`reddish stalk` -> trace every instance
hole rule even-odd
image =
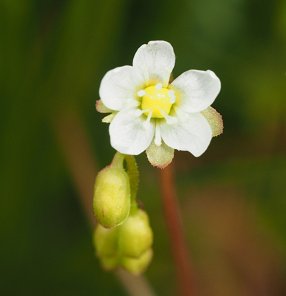
[[[161,196],[164,210],[164,214],[169,236],[170,243],[173,257],[175,263],[177,279],[178,284],[181,296],[190,296],[194,295],[194,286],[193,279],[190,262],[188,256],[187,247],[183,231],[182,221],[179,208],[179,204],[177,199],[174,181],[173,169],[173,165],[171,164],[164,169],[160,171],[160,178]]]

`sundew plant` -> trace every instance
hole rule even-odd
[[[213,137],[220,135],[223,130],[222,117],[211,105],[219,94],[221,87],[221,82],[214,72],[210,70],[189,70],[173,79],[172,72],[175,65],[175,55],[172,45],[165,41],[151,41],[141,46],[136,52],[132,64],[115,68],[107,72],[101,82],[99,91],[100,99],[96,103],[96,110],[101,113],[106,113],[102,121],[109,124],[110,145],[117,151],[110,165],[105,168],[98,173],[95,184],[93,206],[96,219],[98,223],[94,235],[94,242],[97,255],[104,269],[110,270],[122,268],[133,274],[142,274],[150,264],[153,256],[152,246],[154,238],[148,215],[138,204],[137,193],[139,174],[135,156],[145,152],[151,165],[164,171],[169,169],[174,156],[174,150],[190,152],[195,157],[201,156],[207,149]],[[178,226],[177,217],[170,212],[167,216],[174,229]],[[172,188],[166,190],[165,194],[172,195]],[[180,236],[174,244],[182,243]],[[142,200],[144,204],[149,200]],[[177,208],[172,208],[175,213]]]
[[[286,296],[286,92],[286,1],[166,0],[79,0],[0,0],[0,102],[1,106],[0,127],[0,233],[1,241],[0,264],[0,295],[107,296]]]

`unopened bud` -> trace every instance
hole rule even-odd
[[[93,204],[94,212],[98,222],[107,228],[111,228],[119,225],[123,223],[127,218],[129,214],[130,208],[130,189],[129,178],[127,174],[123,168],[114,167],[110,166],[100,171],[96,178]]]
[[[129,257],[123,257],[121,263],[122,267],[126,269],[128,271],[133,274],[138,275],[145,271],[151,261],[153,254],[153,253],[152,249],[148,249],[148,250],[144,252],[141,256],[137,258]]]
[[[113,257],[106,256],[103,256],[99,257],[101,264],[104,269],[110,271],[108,270],[112,270],[116,268],[117,266],[118,268],[118,258],[117,256]]]
[[[94,244],[96,251],[97,255],[99,258],[104,269],[109,270],[113,269],[118,266],[117,265],[118,261],[117,251],[118,229],[116,228],[111,229],[107,229],[100,225],[97,225],[94,235]]]
[[[117,252],[117,248],[118,230],[117,228],[109,229],[107,229],[100,225],[97,225],[96,229],[94,233],[94,243],[96,250],[98,256],[114,256]]]
[[[134,257],[138,257],[142,255],[146,250],[150,248],[153,242],[153,235],[152,230],[149,224],[149,220],[147,215],[144,211],[140,209],[133,214],[129,216],[125,223],[120,226],[119,231],[118,240],[119,238],[118,246],[120,251],[123,256]]]

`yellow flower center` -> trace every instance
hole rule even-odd
[[[154,86],[150,86],[141,91],[139,91],[139,96],[143,97],[142,98],[141,108],[144,112],[144,114],[148,115],[151,113],[151,117],[154,118],[165,118],[170,112],[172,106],[175,101],[175,95],[174,91],[166,88],[163,88],[161,84],[158,84]]]

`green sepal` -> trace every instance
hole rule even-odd
[[[149,147],[148,147],[146,151],[147,157],[149,161],[152,165],[161,169],[165,168],[167,166],[172,162],[174,155],[174,149],[168,146],[163,142],[162,142],[160,146],[157,146],[153,141]]]
[[[201,113],[207,120],[212,130],[212,134],[214,138],[215,137],[223,133],[223,123],[222,116],[212,107],[208,107],[208,108],[201,112]]]

